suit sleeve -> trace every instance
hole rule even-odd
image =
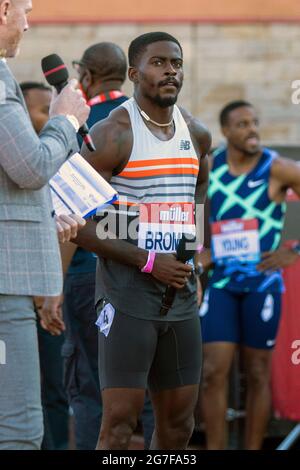
[[[1,89],[0,110],[0,164],[11,180],[21,188],[32,189],[39,189],[46,185],[51,178],[55,174],[66,159],[78,150],[76,133],[71,123],[62,115],[49,120],[38,137],[33,128],[28,114],[21,99],[17,94],[17,86],[8,69],[1,67],[0,74]]]

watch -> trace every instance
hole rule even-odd
[[[196,264],[194,271],[196,275],[201,276],[204,272],[205,270],[203,264],[201,262],[197,262],[197,266]]]
[[[80,127],[78,120],[76,117],[77,116],[71,115],[66,115],[66,117],[68,120],[73,126],[76,132],[77,133]]]

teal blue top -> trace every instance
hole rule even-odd
[[[249,173],[234,177],[229,171],[227,160],[227,149],[222,149],[215,152],[210,178],[209,190],[208,194],[210,201],[210,221],[214,222],[233,219],[257,219],[259,232],[260,252],[276,250],[280,243],[286,208],[286,203],[277,203],[270,200],[268,193],[270,174],[272,163],[277,154],[269,149],[264,149],[261,157],[255,168]],[[217,288],[226,288],[236,291],[262,291],[281,292],[283,287],[281,272],[269,272],[261,273],[256,268],[256,263],[246,263],[237,258],[232,262],[223,266],[215,265],[210,284]]]

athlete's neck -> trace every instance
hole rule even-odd
[[[257,164],[262,154],[262,149],[260,148],[256,153],[251,155],[239,150],[232,146],[233,145],[228,144],[227,153],[227,161],[229,168],[230,172],[237,176],[244,173],[251,171]]]
[[[139,95],[140,94],[135,93],[134,98],[136,102],[139,107],[151,120],[156,122],[162,124],[170,123],[170,127],[172,127],[172,123],[174,108],[174,106],[171,106],[164,108],[144,97]]]

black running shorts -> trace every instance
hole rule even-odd
[[[154,392],[200,383],[202,355],[201,342],[200,321],[198,317],[183,321],[156,321],[139,319],[116,311],[112,320],[109,331],[104,330],[105,334],[99,331],[99,373],[101,390],[109,388],[128,388],[149,389]]]

